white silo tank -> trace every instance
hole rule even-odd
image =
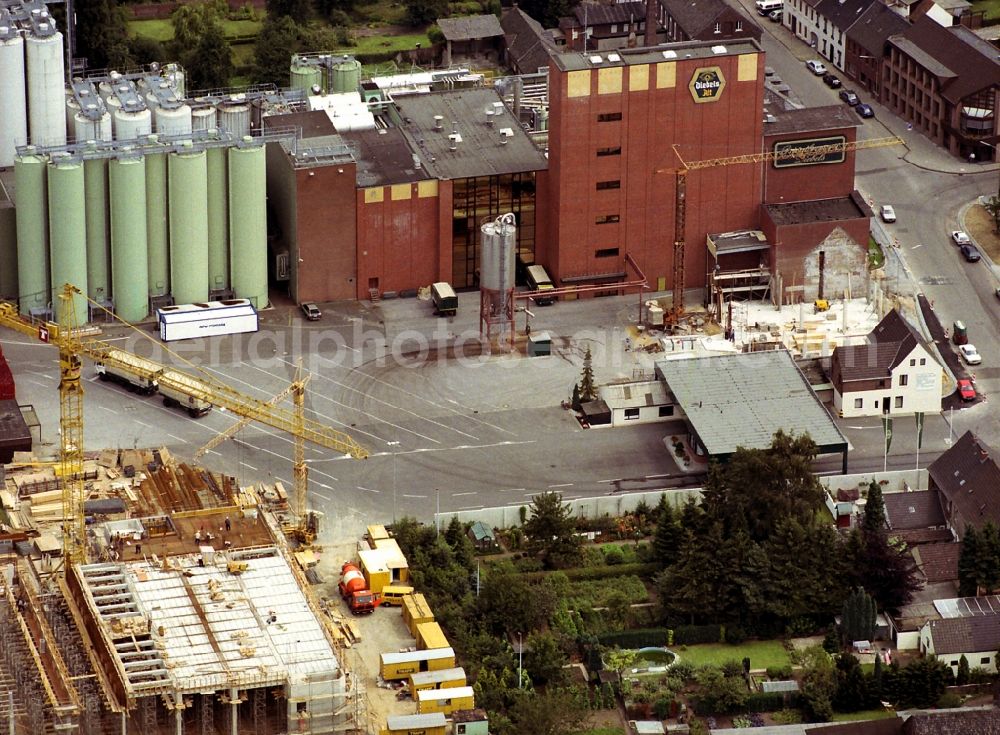
[[[251,129],[250,120],[251,114],[249,105],[243,95],[236,95],[218,105],[218,127],[240,138],[249,134]]]
[[[80,112],[81,108],[74,95],[71,89],[66,92],[66,103],[65,108],[67,123],[67,133],[71,135],[75,116]]]
[[[29,35],[26,39],[26,54],[27,64],[29,137],[34,145],[65,145],[67,128],[65,115],[63,35],[52,31],[51,20],[38,24],[38,30],[49,35]]]
[[[5,37],[0,42],[0,87],[4,92],[4,99],[0,107],[0,167],[8,167],[14,165],[15,147],[27,144],[27,109],[25,83],[24,40],[11,26],[0,26],[0,37]]]
[[[217,128],[217,112],[214,106],[194,107],[191,112],[192,124],[192,130],[208,130]]]
[[[171,109],[160,106],[156,107],[154,113],[155,128],[157,133],[167,135],[183,135],[192,133],[192,110],[188,105],[184,104]]]
[[[74,138],[76,142],[93,141],[112,141],[112,135],[111,114],[104,110],[97,119],[89,117],[81,112],[75,115],[73,123]]]
[[[150,134],[152,130],[152,115],[148,109],[140,108],[133,110],[127,110],[121,107],[113,112],[115,140],[132,140],[141,136]]]

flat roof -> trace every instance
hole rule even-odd
[[[609,408],[616,409],[651,406],[661,406],[669,403],[668,393],[662,382],[658,380],[603,385],[600,389],[601,397]]]
[[[407,140],[398,128],[380,128],[382,129],[348,131],[341,133],[341,137],[349,148],[356,162],[356,182],[358,187],[371,187],[413,182],[432,178],[424,167],[417,168],[414,155]]]
[[[445,699],[453,699],[470,697],[474,697],[474,689],[470,686],[448,688],[419,690],[416,692],[418,701],[433,701]]]
[[[708,249],[715,254],[731,254],[763,250],[768,250],[770,245],[764,233],[759,230],[746,230],[721,233],[711,233],[707,235]]]
[[[9,399],[0,401],[0,441],[5,444],[24,441],[31,442],[31,432],[24,419],[16,400]]]
[[[412,683],[416,686],[441,682],[460,680],[464,681],[467,677],[463,667],[456,667],[454,668],[442,669],[438,670],[421,672],[416,672],[410,675]]]
[[[374,539],[375,549],[382,553],[386,565],[391,569],[397,569],[408,568],[408,563],[406,558],[400,548],[396,539],[392,538]]]
[[[765,205],[768,213],[775,224],[779,226],[811,223],[816,222],[848,220],[867,217],[866,213],[859,207],[852,197],[840,197],[831,199],[815,200],[782,204],[771,204]]]
[[[847,128],[855,128],[862,124],[856,113],[842,104],[808,108],[782,110],[773,112],[773,120],[765,121],[763,132],[765,136],[793,133],[819,131]]]
[[[387,728],[390,730],[397,730],[406,731],[423,728],[445,727],[447,722],[444,713],[440,712],[417,714],[394,716],[387,716]]]
[[[621,49],[601,51],[560,53],[552,56],[553,61],[558,68],[564,71],[572,71],[596,68],[647,64],[674,61],[694,60],[752,53],[760,53],[762,49],[754,39],[739,39],[722,43],[710,41],[692,41],[631,49]]]
[[[935,600],[933,604],[939,615],[943,618],[973,617],[1000,614],[1000,595],[989,595],[991,596],[944,599]]]
[[[470,88],[393,97],[400,118],[402,131],[426,170],[441,179],[454,179],[545,170],[549,162],[535,145],[503,102],[497,91],[491,88]],[[493,110],[492,125],[487,124],[486,109]],[[442,117],[441,130],[434,130],[437,115]],[[459,137],[454,144],[455,150],[450,150],[456,130]],[[506,133],[506,143],[501,143],[501,133]]]
[[[849,444],[786,350],[662,360],[656,362],[656,369],[687,415],[687,419],[711,456],[732,455],[738,448],[763,449],[770,447],[774,434],[779,430],[798,435],[807,433],[823,453],[845,451]]]
[[[200,554],[170,557],[169,566],[143,561],[123,563],[82,565],[79,569],[89,610],[100,625],[102,635],[123,681],[133,696],[143,696],[143,689],[183,692],[212,691],[232,686],[234,680],[244,681],[246,687],[273,686],[320,674],[338,678],[338,658],[282,553],[275,547],[215,554],[213,561],[199,565]],[[228,560],[244,562],[248,568],[234,575],[227,570]]]
[[[503,30],[497,17],[491,13],[486,15],[469,16],[454,18],[440,18],[436,22],[446,40],[453,41],[475,40],[503,36]]]
[[[427,649],[415,651],[397,652],[385,652],[380,654],[380,659],[382,664],[391,664],[404,663],[423,660],[423,661],[453,658],[455,654],[452,648],[447,648]]]

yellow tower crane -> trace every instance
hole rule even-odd
[[[681,156],[675,144],[673,150],[679,161],[679,167],[657,169],[654,173],[675,173],[675,227],[673,257],[673,288],[671,309],[668,316],[670,323],[677,324],[683,314],[683,296],[685,280],[686,220],[686,181],[688,172],[711,168],[742,164],[749,164],[773,161],[808,162],[812,160],[821,160],[830,153],[845,153],[859,150],[899,145],[903,143],[902,139],[894,136],[880,138],[825,144],[804,144],[797,141],[788,141],[788,145],[765,152],[687,162]]]
[[[301,365],[297,368],[295,382],[279,396],[267,401],[245,395],[207,374],[196,376],[133,355],[106,342],[87,337],[78,329],[73,303],[75,295],[81,292],[75,287],[67,283],[60,293],[60,323],[38,323],[22,318],[15,303],[0,302],[0,325],[58,347],[60,367],[60,472],[63,483],[64,543],[67,561],[79,563],[86,560],[83,464],[83,387],[81,381],[81,357],[113,367],[124,373],[147,379],[154,375],[159,383],[177,392],[227,410],[239,417],[241,425],[253,421],[293,434],[294,439],[295,512],[302,518],[305,512],[308,474],[304,459],[305,441],[360,459],[368,456],[367,450],[346,434],[304,416],[304,397],[307,378],[303,377]],[[287,394],[292,395],[294,408],[290,411],[276,405]],[[228,435],[239,430],[239,425],[223,433]]]

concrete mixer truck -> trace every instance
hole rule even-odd
[[[339,590],[348,607],[353,614],[358,615],[372,613],[381,602],[381,598],[370,590],[362,572],[354,563],[346,562],[342,566]]]

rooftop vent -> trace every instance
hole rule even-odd
[[[667,59],[677,59],[677,53],[672,50],[664,50],[662,53],[663,57]]]
[[[485,112],[486,118],[486,122],[487,126],[492,127],[494,126],[494,113],[492,108],[488,108]]]
[[[620,62],[621,58],[619,54],[615,53],[609,53],[607,57],[609,62]]]
[[[433,119],[434,119],[434,124],[433,129],[440,132],[443,128],[443,116],[439,115],[435,115]]]
[[[592,55],[588,57],[591,64],[600,64],[603,62],[603,58],[599,55]]]
[[[727,53],[726,47],[721,45],[716,45],[718,46],[713,46],[711,50],[715,54],[723,54]]]

